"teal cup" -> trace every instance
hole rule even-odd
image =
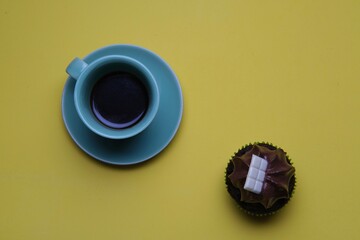
[[[105,138],[112,139],[124,139],[132,137],[142,132],[150,125],[157,113],[160,99],[158,87],[156,81],[149,70],[139,61],[129,57],[117,55],[109,55],[93,61],[89,64],[79,58],[75,58],[67,67],[66,72],[76,81],[74,93],[74,100],[77,113],[84,124],[94,133]],[[143,116],[135,123],[129,127],[119,128],[115,128],[100,121],[93,108],[91,102],[94,87],[103,77],[116,72],[130,74],[140,80],[146,91],[148,101],[146,110]],[[128,104],[128,108],[132,107],[131,102],[128,102],[125,98],[125,101],[118,103],[124,105]],[[125,89],[115,89],[120,94],[128,94],[121,91],[129,91]],[[116,106],[117,102],[113,104]]]

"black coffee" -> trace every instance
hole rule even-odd
[[[122,72],[115,72],[104,76],[95,84],[92,90],[90,103],[94,114],[100,122],[109,127],[119,129],[127,128],[137,123],[143,117],[147,110],[149,101],[146,89],[139,78],[133,74]]]

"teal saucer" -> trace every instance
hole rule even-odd
[[[131,57],[141,62],[150,70],[157,82],[160,94],[160,100],[158,112],[153,121],[144,131],[137,135],[128,139],[117,140],[107,139],[99,136],[94,133],[85,126],[79,117],[74,104],[74,94],[75,80],[70,77],[67,80],[63,91],[62,100],[62,114],[65,125],[70,135],[77,145],[85,152],[96,159],[106,163],[117,165],[128,165],[140,163],[150,159],[162,151],[171,141],[175,135],[179,127],[181,121],[183,109],[183,101],[181,88],[176,76],[168,64],[157,55],[146,49],[137,46],[129,45],[111,45],[95,51],[88,55],[83,60],[88,63],[107,55],[121,55]]]

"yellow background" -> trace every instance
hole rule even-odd
[[[360,162],[360,1],[331,0],[315,1],[221,1],[217,0],[139,1],[69,1],[20,1],[0,0],[0,101],[1,107],[0,130],[0,239],[244,239],[359,239],[360,193],[359,184]],[[66,78],[65,67],[76,56],[83,57],[97,48],[116,43],[128,43],[142,46],[156,52],[169,63],[179,78],[184,95],[184,112],[182,124],[176,137],[164,152],[146,163],[131,167],[113,167],[97,162],[78,149],[67,133],[61,118],[61,95]],[[298,185],[294,197],[284,209],[271,218],[255,220],[244,215],[225,191],[224,172],[229,158],[238,148],[247,143],[262,140],[271,142],[285,149],[293,160],[297,173]]]

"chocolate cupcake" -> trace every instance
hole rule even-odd
[[[295,178],[295,169],[286,153],[280,148],[278,148],[268,143],[255,143],[246,146],[239,150],[231,159],[226,169],[226,180],[227,190],[231,196],[245,212],[252,215],[259,216],[269,215],[274,213],[283,207],[290,199],[294,191],[296,179]]]

